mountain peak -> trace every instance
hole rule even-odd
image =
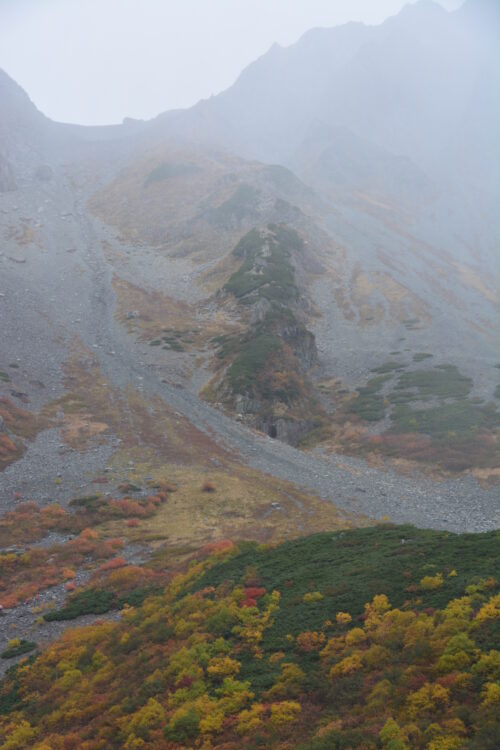
[[[4,70],[0,68],[0,126],[7,123],[18,124],[21,122],[33,121],[37,119],[45,118],[38,110],[22,87],[13,80]]]
[[[441,25],[441,22],[446,20],[449,16],[448,12],[438,3],[433,0],[418,0],[417,2],[406,4],[396,15],[389,18],[383,25],[392,24],[402,25],[412,28],[416,26],[431,27],[436,24]]]
[[[407,3],[400,12],[399,15],[407,15],[411,14],[413,16],[417,14],[439,13],[440,14],[447,13],[443,6],[433,0],[418,0],[417,2],[411,3]]]

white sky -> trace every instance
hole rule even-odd
[[[86,124],[104,124],[121,121],[124,116],[148,118],[168,109],[189,106],[228,87],[246,65],[265,52],[275,41],[284,46],[291,44],[312,27],[329,27],[353,20],[375,25],[400,10],[406,0],[0,0],[0,66],[24,88],[41,111],[56,120]],[[438,0],[448,11],[458,8],[464,0]]]

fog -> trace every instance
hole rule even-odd
[[[405,0],[271,0],[92,0],[0,0],[0,65],[27,91],[38,108],[52,119],[83,124],[106,124],[120,121],[125,117],[150,118],[165,110],[187,107],[228,87],[246,65],[267,51],[272,44],[290,45],[310,28],[333,26],[351,21],[378,24],[401,9]],[[440,0],[449,11],[459,7],[463,0]]]

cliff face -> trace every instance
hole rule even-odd
[[[16,185],[16,177],[30,174],[38,164],[44,150],[50,126],[58,127],[42,115],[31,101],[25,91],[3,71],[0,69],[0,140],[2,153],[0,155],[0,190],[13,190]]]

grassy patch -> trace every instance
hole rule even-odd
[[[380,435],[365,436],[361,444],[356,435],[347,435],[343,445],[348,449],[379,453],[389,456],[438,465],[446,470],[459,471],[474,467],[488,469],[498,466],[500,446],[498,435],[500,424],[500,414],[494,402],[486,403],[481,399],[470,397],[473,381],[459,372],[456,366],[442,363],[431,369],[419,369],[397,373],[398,364],[389,362],[374,370],[380,374],[358,390],[358,397],[347,403],[340,415],[345,418],[353,414],[367,422],[377,422],[386,416],[386,405],[390,405],[391,427]],[[413,360],[423,361],[432,355],[417,353]],[[391,381],[383,396],[381,390],[385,381]],[[496,398],[500,398],[500,385],[495,393]]]
[[[396,371],[402,370],[405,366],[402,362],[391,362],[389,361],[384,363],[380,366],[372,369],[371,372],[379,374],[384,374]]]
[[[174,549],[191,544],[202,544],[211,539],[257,539],[261,541],[280,540],[289,535],[312,533],[323,528],[345,528],[355,524],[366,524],[366,519],[342,516],[334,505],[309,495],[298,492],[295,486],[249,469],[233,466],[227,471],[212,469],[209,474],[198,468],[181,466],[174,470],[172,466],[164,471],[169,480],[177,482],[178,488],[168,504],[161,505],[155,516],[142,520],[139,528],[126,530],[131,542],[142,543],[160,535],[169,544],[164,548],[169,555]],[[108,533],[115,537],[124,534],[124,522],[115,522],[109,526]],[[217,493],[204,493],[201,489],[207,478],[217,486]],[[281,507],[281,511],[271,512],[271,501],[278,501]]]
[[[418,370],[407,372],[401,375],[395,389],[403,390],[416,389],[415,401],[420,396],[435,396],[441,398],[465,398],[469,393],[472,387],[472,380],[462,375],[454,365],[448,364],[442,364],[431,370]]]
[[[368,381],[366,386],[362,387],[357,390],[358,395],[356,399],[349,404],[347,408],[347,413],[358,416],[361,419],[368,421],[379,421],[385,417],[385,410],[384,397],[379,393],[383,385],[391,376],[385,375],[380,375]]]
[[[487,407],[479,408],[466,399],[448,404],[444,404],[428,409],[411,409],[407,404],[396,404],[391,416],[394,425],[393,429],[400,432],[414,432],[425,433],[442,442],[447,442],[452,438],[464,441],[469,440],[482,427],[490,428],[500,425],[500,417],[495,410]]]
[[[225,223],[233,219],[240,220],[244,218],[253,211],[259,192],[252,186],[247,184],[243,184],[239,186],[231,197],[216,208],[211,210],[210,215],[212,221]]]
[[[148,187],[150,184],[178,177],[190,176],[196,174],[200,171],[200,167],[194,164],[178,163],[168,163],[164,162],[153,169],[147,176],[144,182],[144,187]]]

